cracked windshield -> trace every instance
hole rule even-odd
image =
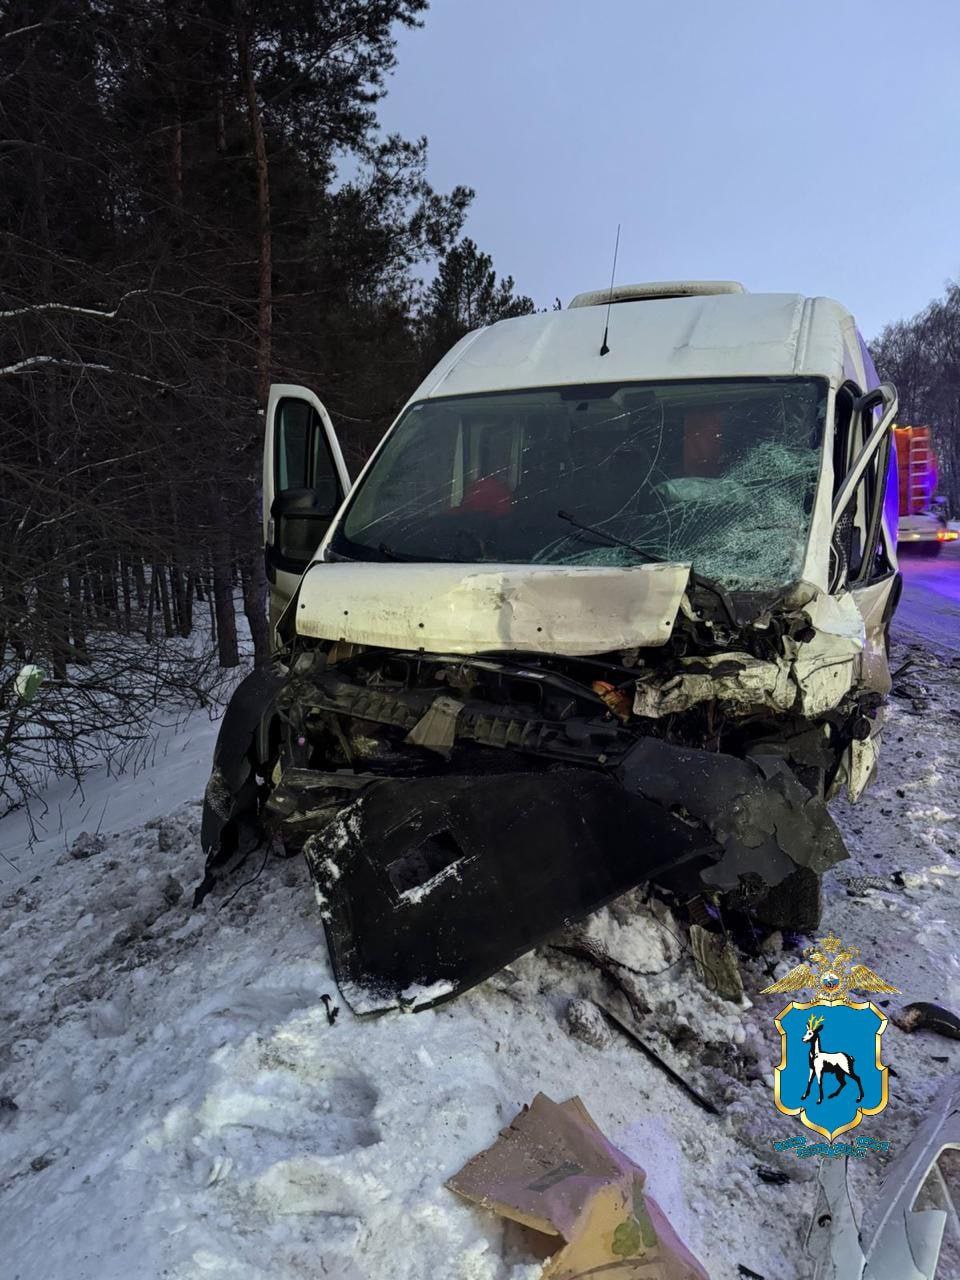
[[[418,402],[409,408],[358,491],[332,549],[336,553],[364,559],[625,566],[654,561],[692,562],[696,572],[734,589],[757,590],[785,585],[799,575],[811,518],[826,407],[826,383],[792,378],[692,383],[597,385],[534,389]]]

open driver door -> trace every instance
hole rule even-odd
[[[300,578],[314,557],[331,520],[349,490],[350,479],[329,414],[317,396],[306,387],[275,383],[270,389],[267,408],[263,468],[263,531],[266,574],[270,592],[270,635],[274,644],[276,623],[295,592]]]

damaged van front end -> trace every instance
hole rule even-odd
[[[427,1007],[469,988],[566,925],[644,881],[685,901],[705,897],[768,927],[813,928],[819,915],[819,876],[846,854],[825,802],[844,788],[857,800],[875,772],[887,671],[885,639],[899,584],[884,504],[896,394],[868,383],[862,357],[857,379],[789,371],[747,376],[559,382],[478,393],[473,385],[415,397],[355,485],[279,620],[276,662],[241,685],[224,721],[203,815],[208,889],[230,853],[274,834],[307,857],[340,989],[355,1012]]]

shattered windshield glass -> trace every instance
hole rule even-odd
[[[333,552],[357,559],[629,566],[652,560],[691,562],[698,573],[735,589],[760,590],[782,585],[798,577],[810,526],[826,409],[827,383],[815,379],[773,378],[652,384],[591,385],[534,389],[421,401],[410,406],[361,484],[332,543]]]

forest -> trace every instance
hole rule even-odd
[[[256,662],[268,657],[258,491],[264,402],[271,381],[299,382],[321,391],[354,473],[408,395],[444,350],[470,328],[534,309],[462,230],[473,193],[466,184],[441,193],[429,183],[427,139],[384,135],[376,112],[395,62],[395,32],[422,22],[427,0],[15,0],[0,4],[0,701],[0,816],[21,805],[49,769],[80,776],[91,757],[135,755],[156,712],[217,700],[224,673],[241,662],[236,615],[242,609]],[[21,675],[25,663],[44,671],[42,686],[27,701]]]

